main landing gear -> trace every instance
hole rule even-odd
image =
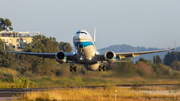
[[[77,67],[75,66],[70,66],[70,72],[72,72],[74,70],[76,72]]]
[[[106,67],[104,65],[103,67],[99,66],[99,71],[101,71],[101,68],[104,72],[106,69]]]

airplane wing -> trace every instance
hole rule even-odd
[[[154,53],[162,52],[174,50],[174,48],[170,48],[172,49],[162,50],[149,51],[137,52],[129,52],[119,53],[115,53],[116,57],[116,59],[120,59],[121,61],[122,58],[131,57],[134,59],[135,59],[135,57],[145,54],[149,54]],[[101,54],[97,55],[99,60],[103,60],[103,62],[105,58],[104,57],[105,54]]]
[[[7,52],[20,54],[31,55],[32,55],[45,58],[55,58],[56,53],[39,53],[29,52],[25,52],[11,51],[7,51]]]
[[[5,49],[5,41],[4,43],[4,50],[7,52],[21,54],[30,55],[39,56],[37,57],[42,57],[43,59],[46,58],[54,58],[55,59],[56,58],[56,54],[58,53],[42,53],[28,52],[23,52],[13,51],[9,51]],[[77,60],[75,57],[76,53],[74,52],[70,53],[65,53],[66,56],[68,60],[72,61],[73,60]]]
[[[7,52],[21,54],[30,55],[39,56],[37,57],[42,57],[43,59],[46,58],[51,58],[55,59],[56,58],[56,54],[58,53],[39,53],[29,52],[25,52],[11,51],[5,51]],[[70,63],[74,60],[74,62],[77,62],[76,55],[76,53],[74,52],[70,53],[65,53],[65,54],[67,58],[68,61],[69,59],[68,63]],[[71,62],[69,62],[70,60]]]
[[[120,59],[121,61],[122,58],[131,57],[134,59],[135,59],[135,57],[145,54],[149,54],[154,53],[163,52],[167,51],[174,50],[174,48],[170,48],[172,49],[163,50],[149,51],[139,52],[135,52],[121,53],[116,53],[116,58]]]

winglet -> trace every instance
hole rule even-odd
[[[169,49],[171,50],[175,50],[176,46],[176,38],[175,41],[174,48]]]
[[[176,48],[172,48],[169,50],[174,50]]]
[[[94,27],[94,43],[95,45],[95,41],[96,33],[96,27]]]

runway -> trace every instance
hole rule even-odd
[[[13,95],[16,96],[18,94],[22,94],[27,92],[40,90],[55,89],[66,89],[79,88],[77,87],[70,87],[66,88],[60,87],[55,87],[53,88],[21,88],[5,89],[0,89],[0,100],[13,100]],[[136,87],[151,86],[173,86],[180,85],[180,84],[117,84],[116,87]],[[102,87],[108,87],[106,86],[85,86],[80,88],[93,88],[91,89],[95,88]]]
[[[0,100],[13,100],[13,96],[16,96],[18,94],[22,94],[27,92],[40,90],[53,89],[57,89],[55,88],[14,88],[12,89],[0,89]]]

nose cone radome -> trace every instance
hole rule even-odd
[[[75,34],[73,38],[75,40],[91,40],[92,39],[90,35],[87,31],[83,30],[78,30]]]

